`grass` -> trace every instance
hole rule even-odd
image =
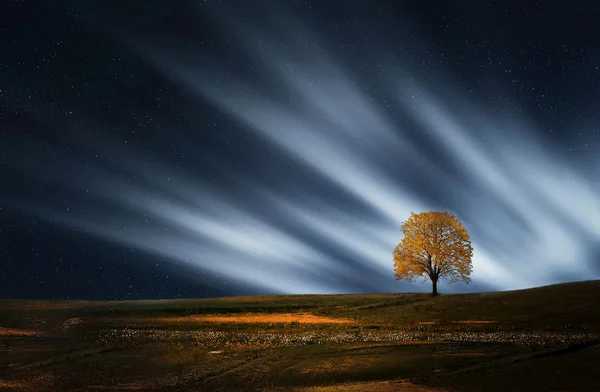
[[[304,324],[347,324],[355,322],[350,319],[334,318],[303,313],[272,313],[270,314],[264,314],[220,315],[197,316],[193,315],[188,316],[170,317],[157,317],[144,320],[145,323],[153,324],[163,324],[167,323],[171,324],[180,323],[186,324],[211,323],[255,324],[287,323]]]
[[[600,385],[594,371],[600,358],[600,281],[589,281],[508,292],[432,296],[425,294],[320,295],[235,297],[227,298],[142,301],[0,301],[0,390],[43,391],[123,390],[180,391],[424,391],[599,391]]]

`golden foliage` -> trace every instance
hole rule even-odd
[[[451,282],[462,281],[466,283],[470,282],[469,276],[472,271],[472,257],[473,251],[471,246],[470,237],[466,229],[453,214],[446,212],[431,211],[417,214],[412,213],[408,220],[403,222],[401,230],[405,236],[394,250],[393,254],[395,275],[396,279],[411,281],[418,277],[430,278],[434,285],[434,294],[436,291],[436,284],[440,277],[447,277]]]

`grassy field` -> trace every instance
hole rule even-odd
[[[306,392],[357,391],[438,391],[600,391],[600,281],[590,281],[508,292],[432,296],[425,294],[320,295],[242,297],[208,299],[102,302],[76,301],[0,301],[0,390],[47,391],[289,391]]]

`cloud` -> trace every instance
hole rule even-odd
[[[515,289],[556,282],[567,276],[585,280],[599,276],[587,247],[600,236],[600,204],[598,187],[554,156],[527,128],[505,118],[487,115],[486,107],[468,102],[459,97],[431,93],[419,77],[386,74],[369,82],[344,61],[325,50],[327,41],[290,16],[282,17],[284,28],[261,31],[251,20],[232,21],[239,46],[245,48],[244,64],[253,64],[254,74],[230,70],[215,57],[211,67],[202,55],[174,53],[164,48],[136,45],[142,57],[181,88],[199,98],[198,107],[208,106],[235,120],[255,140],[266,141],[280,158],[267,162],[263,151],[247,151],[257,144],[243,141],[240,129],[223,127],[221,133],[230,132],[233,146],[222,154],[213,154],[205,167],[188,175],[166,164],[157,165],[144,151],[122,150],[112,161],[121,171],[97,170],[88,179],[55,178],[81,193],[90,188],[97,203],[89,205],[87,215],[68,213],[47,205],[30,209],[105,239],[167,258],[278,293],[323,293],[365,291],[429,290],[429,286],[401,284],[393,280],[392,251],[401,238],[400,225],[413,212],[444,208],[456,213],[472,234],[474,249],[474,279],[476,289]],[[208,179],[223,173],[235,180],[234,190],[213,186]],[[257,167],[284,166],[295,170],[278,170],[267,180]],[[239,150],[251,158],[243,164],[236,160]],[[466,290],[461,286],[441,286],[442,291]],[[440,87],[457,84],[454,80],[440,81]],[[188,146],[203,155],[205,146]],[[98,140],[96,151],[110,148]],[[403,64],[390,64],[394,70]]]
[[[596,239],[600,233],[600,199],[590,183],[569,168],[569,164],[549,155],[540,143],[527,130],[499,124],[489,127],[483,117],[476,121],[476,131],[470,133],[462,122],[421,86],[410,85],[410,94],[406,94],[408,81],[404,80],[396,82],[399,102],[412,108],[411,113],[424,127],[434,141],[447,149],[455,161],[459,162],[465,174],[474,185],[468,192],[463,192],[463,203],[468,206],[466,214],[469,221],[481,221],[480,227],[495,234],[488,239],[488,243],[479,244],[479,249],[485,250],[491,242],[502,240],[506,247],[503,253],[495,252],[482,259],[476,258],[476,266],[484,260],[511,267],[512,281],[505,275],[504,289],[553,283],[561,280],[561,274],[567,273],[578,276],[583,279],[597,276],[590,267],[592,260],[586,259],[586,250],[590,243],[590,238],[582,237],[579,232],[571,230],[571,225],[583,230]],[[490,199],[477,197],[480,192],[489,192],[500,200],[505,207],[517,215],[509,218],[502,209],[490,208]],[[472,106],[460,109],[462,113],[477,113],[479,108]],[[490,127],[495,131],[502,129],[502,137],[490,135]],[[488,135],[494,144],[478,142],[474,135],[484,141]],[[511,240],[515,233],[526,241]],[[488,267],[486,275],[492,275]]]

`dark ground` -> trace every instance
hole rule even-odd
[[[431,296],[424,294],[340,295],[240,297],[212,299],[104,302],[68,301],[0,301],[0,390],[52,391],[137,390],[164,391],[378,391],[600,391],[600,281],[591,281],[509,292]]]

